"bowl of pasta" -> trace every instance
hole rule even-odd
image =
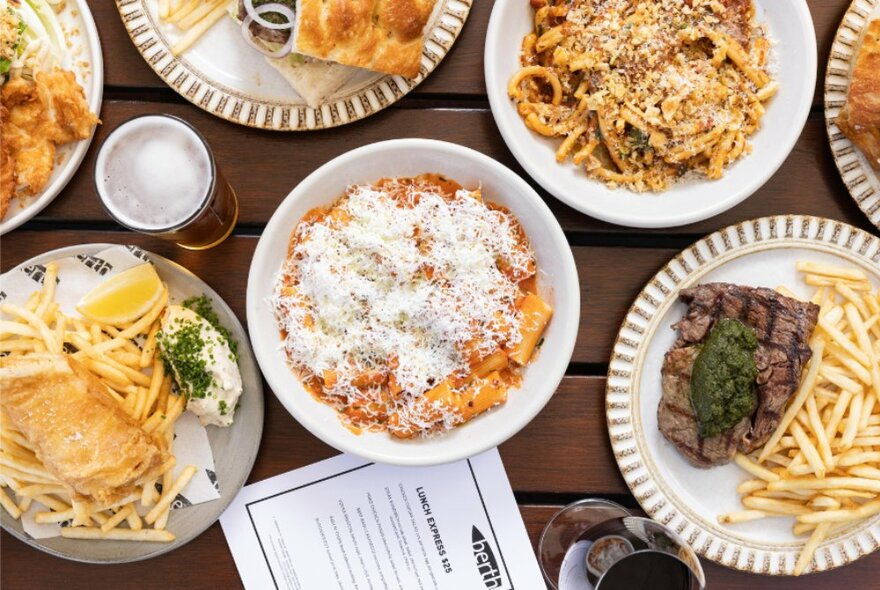
[[[292,416],[323,441],[340,450],[380,462],[405,465],[429,465],[464,459],[501,443],[524,427],[551,398],[564,374],[574,348],[580,311],[580,290],[573,256],[560,226],[544,202],[520,177],[493,159],[467,148],[434,140],[408,139],[382,142],[356,149],[327,163],[301,182],[279,206],[261,237],[252,262],[247,291],[247,319],[256,357],[273,391]]]
[[[662,0],[635,4],[622,0],[516,0],[495,3],[488,29],[485,50],[485,76],[493,117],[508,147],[530,176],[556,198],[592,217],[624,226],[651,228],[678,226],[710,218],[740,203],[760,188],[779,168],[793,148],[807,120],[815,87],[816,65],[815,33],[807,4],[802,0]]]

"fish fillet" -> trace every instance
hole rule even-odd
[[[157,476],[161,466],[170,456],[154,437],[143,430],[106,391],[100,381],[69,356],[56,354],[36,354],[23,357],[0,358],[0,403],[6,419],[28,439],[45,468],[79,495],[105,503],[112,503],[135,491],[137,485]]]

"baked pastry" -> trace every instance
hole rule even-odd
[[[297,0],[294,50],[303,55],[351,66],[412,78],[418,76],[424,40],[424,30],[437,0]]]
[[[0,358],[0,403],[4,416],[28,441],[34,449],[37,457],[50,472],[80,497],[91,498],[103,503],[114,503],[135,491],[137,486],[158,476],[161,466],[171,456],[151,434],[146,433],[133,419],[128,416],[94,376],[67,354],[33,354],[23,357]]]
[[[837,118],[836,123],[841,130],[864,154],[874,169],[880,170],[880,19],[870,22],[863,39],[853,72],[846,103]]]

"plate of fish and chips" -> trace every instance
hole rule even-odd
[[[70,180],[82,161],[92,139],[101,109],[103,88],[103,67],[100,40],[86,0],[0,0],[0,146],[0,235],[5,234],[30,219],[50,203]]]
[[[606,394],[607,421],[614,454],[626,482],[646,512],[682,536],[701,556],[734,569],[772,575],[797,575],[836,568],[875,550],[880,533],[880,302],[880,239],[844,223],[807,216],[776,216],[746,222],[714,232],[677,255],[647,283],[625,317],[611,357]]]
[[[208,285],[176,263],[136,247],[92,244],[59,249],[33,258],[4,274],[0,324],[0,378],[4,391],[0,411],[0,495],[3,528],[27,544],[62,558],[93,563],[119,563],[151,558],[186,544],[214,523],[245,482],[257,455],[263,424],[262,384],[246,335],[234,313]]]

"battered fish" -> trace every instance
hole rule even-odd
[[[134,491],[139,484],[157,477],[161,466],[171,456],[154,437],[146,432],[126,414],[98,380],[70,356],[61,354],[36,354],[23,357],[0,358],[0,403],[6,419],[27,438],[45,468],[79,495],[103,503],[116,502]]]
[[[20,77],[11,79],[0,88],[0,106],[6,110],[0,129],[0,143],[3,147],[3,164],[0,168],[0,219],[6,215],[10,199],[17,194],[24,196],[37,196],[48,182],[55,165],[56,146],[89,138],[95,124],[100,121],[89,110],[83,90],[71,71],[56,69],[50,72],[39,72],[32,81]],[[11,165],[11,181],[8,173]]]

